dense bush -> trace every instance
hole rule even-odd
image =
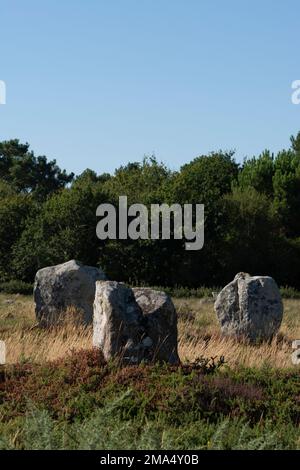
[[[295,288],[290,287],[286,286],[285,287],[281,287],[280,290],[282,297],[282,298],[291,299],[300,299],[300,291],[295,289]]]
[[[11,280],[11,281],[0,283],[0,292],[10,294],[16,294],[31,295],[33,291],[33,286],[32,284],[17,280]]]
[[[202,296],[200,286],[221,286],[231,280],[238,271],[274,276],[279,285],[288,285],[300,290],[300,225],[298,215],[300,211],[300,132],[291,142],[291,148],[274,155],[267,151],[238,165],[232,152],[218,152],[198,157],[177,171],[172,171],[152,157],[144,159],[143,163],[130,163],[117,169],[114,175],[98,174],[88,169],[75,179],[57,166],[55,161],[49,161],[44,157],[35,157],[27,145],[16,140],[0,143],[0,282],[18,279],[32,283],[36,270],[47,265],[60,263],[75,257],[87,264],[100,265],[107,273],[110,278],[135,284],[170,286],[178,296],[186,289],[177,286],[186,286],[196,296]],[[205,247],[198,251],[185,251],[184,240],[98,240],[96,236],[96,207],[104,202],[118,206],[119,195],[128,195],[128,204],[143,203],[149,208],[151,203],[205,203]]]
[[[180,287],[150,286],[152,288],[156,290],[162,290],[164,291],[174,298],[191,298],[189,297],[198,298],[207,298],[214,299],[216,295],[221,291],[222,287],[207,287],[203,286],[198,288]],[[281,297],[287,299],[300,299],[300,291],[292,287],[284,286],[286,287],[280,287]]]
[[[160,286],[154,285],[156,286],[148,286],[155,290],[162,291],[166,292],[166,293],[175,298],[188,298],[192,297],[197,298],[209,298],[213,299],[216,293],[220,292],[221,287],[208,287],[202,286],[198,288],[192,288],[180,286],[168,287],[170,286]]]

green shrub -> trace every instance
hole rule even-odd
[[[2,292],[8,294],[16,294],[31,295],[33,291],[33,288],[32,284],[17,280],[11,280],[11,281],[0,283],[0,292]]]
[[[156,286],[148,286],[155,290],[160,290],[165,292],[171,296],[175,298],[192,298],[190,297],[198,298],[211,298],[216,293],[220,292],[221,287],[211,287],[201,286],[197,288],[192,288],[181,286],[170,287]],[[293,287],[285,286],[280,288],[282,298],[289,299],[300,299],[300,291]]]
[[[172,297],[177,298],[189,298],[193,297],[198,298],[212,298],[214,292],[218,292],[222,289],[219,287],[209,287],[201,286],[197,288],[192,288],[181,286],[170,287],[162,286],[144,286],[149,287],[155,290],[163,291]]]
[[[280,290],[282,297],[282,298],[289,299],[300,299],[300,291],[292,287],[284,286],[286,287],[281,287]]]

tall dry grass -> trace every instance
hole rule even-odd
[[[65,321],[56,327],[46,328],[40,328],[36,322],[33,303],[31,299],[20,296],[12,296],[8,299],[0,295],[0,339],[5,341],[6,345],[6,363],[16,363],[22,361],[31,361],[40,363],[62,357],[74,350],[85,349],[90,349],[92,344],[92,326],[84,327],[77,319],[76,313],[73,309],[69,309],[66,316]]]
[[[207,357],[217,357],[224,356],[226,363],[232,367],[242,365],[251,367],[254,366],[259,367],[266,366],[284,368],[288,368],[293,367],[291,360],[292,348],[292,341],[300,337],[300,300],[284,300],[284,316],[281,328],[277,336],[269,343],[265,342],[258,345],[250,345],[231,338],[221,336],[218,324],[213,308],[213,303],[197,299],[179,299],[175,301],[179,317],[179,350],[180,356],[183,361],[187,360],[192,361],[202,356]]]
[[[264,343],[256,346],[245,344],[229,338],[225,338],[220,335],[218,324],[213,309],[213,302],[197,299],[175,299],[175,304],[178,312],[179,352],[182,361],[193,361],[201,356],[210,358],[224,356],[226,363],[232,367],[240,365],[260,367],[264,365],[283,368],[292,367],[291,358],[292,351],[291,344],[294,339],[300,339],[300,301],[287,299],[284,303],[284,318],[280,332],[270,344]],[[36,323],[32,299],[21,296],[6,296],[0,295],[0,340],[6,341],[7,363],[15,363],[26,360],[42,363],[49,360],[53,360],[64,356],[73,350],[88,349],[92,347],[92,328],[84,326],[74,320],[74,311],[70,310],[66,320],[61,326],[45,329],[39,328]]]

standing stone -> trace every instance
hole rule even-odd
[[[121,283],[114,281],[96,282],[96,291],[94,305],[93,334],[93,346],[100,347],[106,360],[108,360],[118,355],[121,356],[124,362],[133,363],[138,363],[142,359],[143,353],[142,339],[146,336],[143,324],[143,315],[141,310],[135,300],[132,290]]]
[[[179,362],[177,351],[177,322],[176,311],[171,300],[166,294],[148,289],[130,289],[123,284],[114,281],[96,282],[96,292],[94,306],[93,345],[102,349],[106,361],[118,355],[124,363],[136,364],[142,361],[161,361],[168,362],[173,364]]]
[[[273,278],[266,276],[251,276],[246,273],[238,273],[232,282],[225,286],[218,296],[215,303],[215,311],[221,326],[221,330],[224,335],[234,336],[238,338],[245,338],[252,342],[271,339],[278,331],[282,322],[283,312],[283,305],[279,289]]]
[[[153,354],[154,358],[160,361],[165,361],[174,364],[179,362],[177,347],[177,315],[175,307],[170,297],[164,292],[156,291],[149,288],[134,288],[133,290],[135,298],[143,313],[147,321],[147,332],[153,343]]]
[[[87,324],[92,323],[93,315],[93,303],[95,295],[95,289],[96,281],[107,279],[102,270],[95,267],[86,266],[75,260],[71,260],[62,264],[41,269],[37,273],[35,279],[34,292],[34,296],[36,316],[42,325],[48,325],[55,324],[63,315],[68,307],[74,307],[82,316],[83,321]]]

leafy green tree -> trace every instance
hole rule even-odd
[[[100,189],[96,186],[92,188],[88,185],[62,189],[49,197],[40,210],[28,221],[24,230],[14,248],[12,263],[15,271],[20,279],[28,281],[33,279],[35,272],[42,267],[61,263],[74,258],[91,265],[96,265],[99,257],[99,241],[96,236],[96,207],[106,199]]]
[[[94,171],[90,169],[86,169],[83,173],[78,176],[76,176],[73,182],[73,187],[76,186],[76,187],[80,186],[93,185],[97,183],[101,183],[103,184],[107,181],[111,179],[111,175],[107,173],[104,173],[99,175]]]
[[[154,156],[150,157],[145,157],[142,163],[130,163],[126,166],[122,166],[115,171],[114,177],[109,179],[105,184],[105,188],[113,200],[118,201],[118,197],[125,194],[128,198],[128,204],[141,203],[147,205],[151,203],[159,203],[165,199],[164,188],[171,176],[171,172],[163,163],[159,163]]]
[[[238,177],[238,182],[240,187],[246,190],[248,188],[253,188],[257,191],[265,194],[268,196],[273,196],[273,187],[274,165],[274,155],[266,149],[258,158],[254,158],[245,161],[241,171]]]
[[[0,281],[16,278],[32,282],[36,270],[44,266],[63,262],[71,258],[76,258],[88,264],[101,265],[111,278],[138,284],[180,285],[194,287],[201,285],[221,285],[230,280],[237,271],[248,271],[252,273],[273,275],[279,283],[300,287],[300,221],[298,216],[300,209],[300,133],[291,139],[291,148],[274,155],[267,150],[257,157],[245,161],[241,167],[235,162],[233,152],[217,152],[199,157],[184,166],[177,172],[173,172],[153,157],[147,157],[140,163],[130,163],[117,169],[114,175],[98,174],[89,168],[75,178],[59,168],[54,160],[49,162],[45,157],[35,157],[27,145],[15,140],[0,143]],[[202,251],[190,252],[184,250],[184,240],[98,240],[96,236],[96,209],[99,204],[106,202],[118,207],[118,198],[122,195],[128,196],[128,204],[139,203],[145,204],[149,210],[152,203],[205,204],[205,243]]]
[[[280,152],[277,156],[274,163],[274,174],[273,178],[274,196],[274,207],[281,220],[286,235],[290,237],[295,237],[300,236],[300,221],[299,217],[300,209],[300,153],[297,153],[292,150]]]
[[[104,267],[110,278],[126,281],[136,284],[160,284],[173,283],[176,276],[179,254],[178,254],[183,242],[176,240],[106,240],[100,247],[99,263]],[[160,163],[153,157],[145,157],[142,163],[131,163],[116,170],[114,176],[106,181],[104,186],[110,200],[118,209],[118,197],[124,195],[128,196],[128,205],[139,203],[146,205],[150,214],[150,204],[159,204],[167,201],[167,186],[173,174],[164,164]],[[171,264],[173,269],[168,269]]]
[[[190,203],[202,203],[206,205],[208,209],[214,206],[215,201],[225,194],[230,192],[232,184],[236,179],[238,174],[238,166],[233,158],[234,152],[224,153],[220,152],[198,157],[191,162],[183,166],[180,171],[175,176],[170,189],[173,202]]]
[[[3,185],[0,186],[0,267],[0,282],[9,280],[15,277],[12,264],[13,252],[14,244],[18,242],[24,229],[27,220],[32,212],[33,206],[32,200],[29,196],[18,194],[11,194],[7,188],[7,194],[5,195],[1,194],[1,186],[3,192]]]
[[[253,188],[257,191],[266,195],[273,200],[274,209],[281,222],[283,232],[290,237],[300,236],[300,221],[298,215],[300,208],[300,133],[295,137],[291,136],[291,148],[280,152],[275,156],[268,151],[266,151],[256,158],[245,161],[238,178],[238,184],[241,189]]]
[[[36,199],[44,199],[50,194],[59,189],[64,187],[71,182],[74,176],[73,173],[67,174],[65,170],[61,170],[57,165],[55,160],[48,161],[45,156],[41,156],[35,157],[34,153],[29,151],[29,144],[22,144],[17,140],[5,141],[0,143],[0,179],[10,184],[16,191],[24,193],[32,193]]]
[[[223,214],[224,233],[222,246],[221,263],[221,272],[225,279],[229,281],[238,272],[243,271],[255,274],[270,274],[274,268],[274,239],[279,236],[279,229],[272,204],[272,201],[264,194],[251,187],[249,188],[235,188],[232,193],[225,196],[223,202],[224,203]]]
[[[292,149],[295,153],[295,154],[299,155],[300,153],[300,132],[297,132],[299,133],[295,136],[291,136],[291,145]]]
[[[220,280],[221,274],[220,267],[223,233],[223,217],[221,201],[223,196],[231,192],[231,187],[237,179],[239,168],[233,157],[234,152],[220,152],[200,156],[182,167],[173,177],[167,189],[169,203],[176,202],[180,204],[205,204],[205,241],[203,250],[190,252],[180,249],[180,261],[177,271],[177,284],[196,287],[202,284],[216,285]]]
[[[8,183],[5,181],[0,179],[0,199],[3,198],[13,196],[17,194],[17,193],[13,187]]]

